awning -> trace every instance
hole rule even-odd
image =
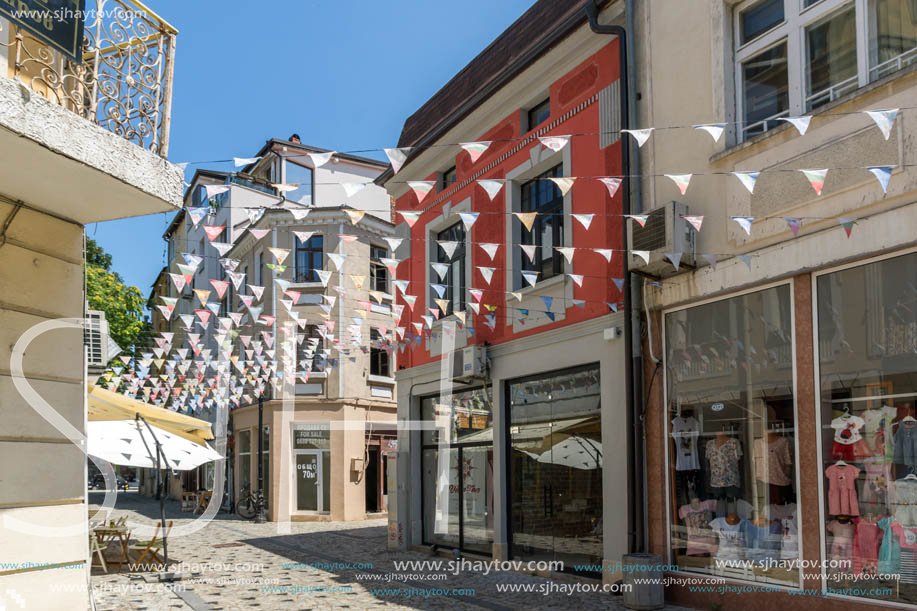
[[[206,441],[214,439],[210,423],[165,408],[157,407],[93,385],[89,385],[88,402],[89,421],[133,421],[138,413],[150,424],[200,445],[206,445]]]
[[[166,460],[160,459],[159,467],[184,471],[193,469],[203,464],[223,458],[220,454],[206,445],[201,445],[155,426],[149,425],[139,420],[124,420],[120,421],[90,421],[87,430],[88,446],[87,451],[90,455],[119,465],[149,468],[157,468],[157,441]]]

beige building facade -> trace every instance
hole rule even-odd
[[[164,104],[156,106],[157,117],[132,117],[135,122],[151,121],[144,136],[96,113],[100,100],[89,95],[76,106],[65,91],[48,87],[49,74],[65,64],[59,52],[44,47],[1,18],[0,60],[9,70],[0,79],[0,147],[5,153],[0,175],[0,424],[0,608],[65,610],[90,608],[90,559],[87,526],[87,460],[79,441],[86,429],[86,358],[82,320],[86,315],[84,280],[84,227],[89,223],[176,210],[181,202],[182,170],[166,161],[171,80],[171,51],[176,30],[147,10],[134,15],[152,26],[151,35],[164,38],[164,77],[154,85]],[[124,50],[136,44],[133,18],[123,16]],[[103,88],[103,75],[96,82],[86,75],[88,86]],[[82,67],[90,69],[94,59],[86,58]],[[33,59],[16,64],[16,56]],[[53,57],[52,66],[41,64]],[[45,81],[37,77],[44,68]]]
[[[731,585],[769,584],[774,592],[710,597],[671,587],[668,598],[681,604],[832,609],[914,605],[917,599],[911,541],[916,526],[910,494],[917,462],[905,449],[913,435],[916,393],[913,296],[917,281],[914,229],[917,224],[917,170],[914,151],[917,33],[915,3],[892,0],[759,0],[742,2],[692,0],[677,3],[644,2],[635,7],[638,127],[657,127],[639,153],[641,212],[664,223],[668,201],[686,205],[683,215],[704,217],[691,252],[684,252],[678,271],[663,257],[668,244],[661,240],[648,265],[632,255],[630,269],[645,273],[644,374],[647,384],[647,478],[666,484],[648,487],[648,547],[681,572],[725,578]],[[866,111],[898,109],[887,137]],[[684,195],[664,174],[694,174]],[[812,184],[800,170],[826,170],[823,186]],[[732,172],[758,172],[752,192]],[[700,124],[724,128],[718,142],[694,126]],[[802,588],[828,592],[824,597],[789,595]]]

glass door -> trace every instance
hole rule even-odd
[[[322,491],[323,485],[321,451],[301,451],[295,455],[296,471],[296,489],[297,509],[301,511],[322,511]]]
[[[511,455],[510,470],[511,543],[513,556],[530,560],[563,561],[565,571],[577,572],[575,565],[601,564],[602,555],[602,464],[600,380],[597,365],[527,378],[507,385],[510,418],[509,443]]]

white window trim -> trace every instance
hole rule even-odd
[[[740,13],[760,0],[747,0],[734,7],[732,18],[732,37],[734,41],[733,64],[736,117],[738,122],[737,143],[748,139],[744,134],[750,126],[744,123],[744,96],[742,63],[760,53],[785,42],[787,47],[788,111],[764,121],[783,116],[799,116],[808,113],[807,98],[823,92],[807,92],[806,85],[807,53],[805,35],[807,28],[851,6],[855,6],[857,57],[857,89],[866,86],[870,81],[869,48],[869,28],[873,19],[869,19],[870,0],[821,0],[810,6],[803,8],[805,0],[784,0],[784,22],[744,44],[740,44]]]

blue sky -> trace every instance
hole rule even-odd
[[[460,3],[422,0],[271,0],[257,3],[226,0],[211,2],[181,0],[152,0],[146,4],[180,30],[177,45],[169,157],[173,163],[253,156],[268,138],[299,133],[305,143],[336,150],[379,148],[396,145],[403,121],[535,2],[531,0],[464,0]],[[146,295],[165,261],[162,235],[172,215],[161,214],[89,225],[86,232],[113,256],[114,269]],[[189,166],[187,180],[198,166],[232,171],[232,163]],[[384,159],[382,152],[365,154]]]

